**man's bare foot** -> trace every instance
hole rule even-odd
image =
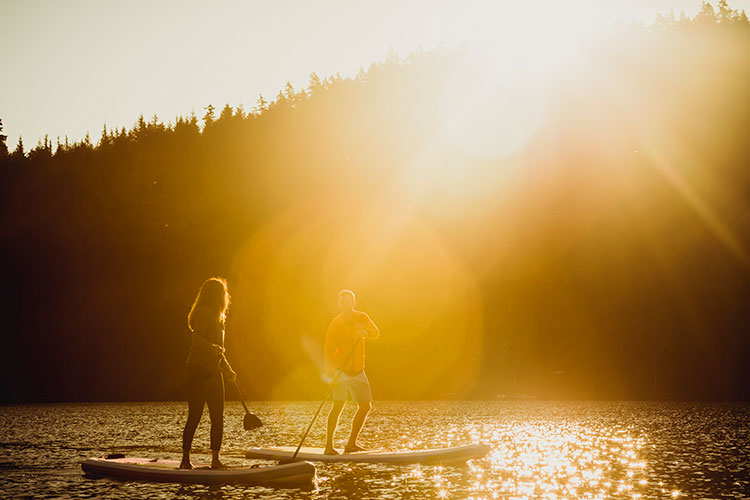
[[[339,455],[339,452],[332,447],[326,447],[324,451],[324,455]]]
[[[194,468],[191,462],[189,461],[182,461],[179,466],[179,469],[192,469]]]
[[[365,451],[365,449],[361,447],[356,444],[348,444],[345,448],[345,453],[348,453]]]

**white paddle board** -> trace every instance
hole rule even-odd
[[[322,448],[302,448],[295,459],[301,460],[324,462],[355,462],[393,464],[431,464],[435,465],[463,463],[471,459],[481,458],[490,451],[490,446],[482,444],[471,444],[462,446],[449,448],[426,450],[389,452],[385,451],[368,451],[348,453],[343,453],[339,455],[325,455]],[[279,447],[277,448],[253,448],[247,451],[246,458],[277,460],[292,458],[296,447]]]
[[[315,475],[315,468],[312,464],[302,461],[283,465],[267,466],[255,468],[239,468],[213,469],[203,464],[196,464],[194,469],[179,469],[179,461],[131,457],[122,458],[90,458],[84,461],[81,466],[84,472],[93,475],[110,477],[126,480],[138,480],[143,481],[211,484],[240,483],[273,486],[281,486],[311,482]]]

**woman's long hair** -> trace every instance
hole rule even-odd
[[[215,314],[221,323],[225,322],[227,312],[230,304],[230,297],[226,280],[220,277],[213,277],[203,282],[188,315],[188,326],[193,331],[193,318],[196,311],[204,308]]]

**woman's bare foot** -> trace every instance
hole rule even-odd
[[[190,460],[190,451],[188,450],[183,450],[182,458],[181,462],[179,466],[179,469],[192,469],[194,468]]]
[[[345,453],[349,453],[365,451],[365,449],[361,447],[356,444],[348,444],[345,448]]]
[[[224,464],[219,460],[219,452],[215,450],[212,450],[212,455],[211,468],[214,469],[218,469],[225,468]]]
[[[332,447],[326,447],[324,451],[324,455],[339,455],[339,452]]]

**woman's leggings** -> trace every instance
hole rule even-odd
[[[188,402],[188,417],[183,434],[183,451],[190,451],[195,432],[202,416],[204,406],[207,402],[211,424],[210,441],[210,450],[219,452],[222,442],[223,430],[224,386],[222,372],[207,374],[204,370],[188,367],[187,372]]]

